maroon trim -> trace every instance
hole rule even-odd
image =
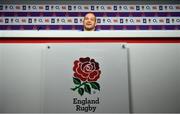
[[[91,38],[90,37],[80,38],[27,38],[23,37],[25,38],[0,38],[0,43],[115,43],[119,42],[136,43],[180,43],[180,37],[174,38],[175,37],[163,38],[158,38],[160,37],[154,38],[147,38],[149,37],[145,38],[93,38],[95,37]]]

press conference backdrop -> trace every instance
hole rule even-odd
[[[27,113],[52,112],[59,112],[62,105],[66,106],[70,101],[69,96],[73,95],[78,97],[78,93],[71,91],[70,89],[73,85],[72,78],[73,72],[71,71],[73,66],[73,60],[78,59],[80,52],[84,51],[83,56],[91,55],[94,59],[100,63],[100,69],[103,71],[100,79],[101,91],[91,96],[91,97],[100,96],[104,102],[108,101],[108,103],[112,104],[109,108],[116,108],[115,112],[122,108],[121,112],[128,112],[127,103],[127,75],[122,75],[121,71],[126,67],[122,61],[126,62],[126,58],[122,59],[122,56],[117,56],[122,54],[121,48],[114,48],[117,51],[109,51],[113,48],[109,48],[105,50],[99,48],[106,44],[97,45],[99,44],[90,44],[86,46],[97,48],[98,53],[92,48],[79,49],[84,46],[79,46],[76,44],[68,43],[70,44],[0,44],[0,112],[3,113],[7,112],[9,113],[14,112],[18,113],[22,112]],[[129,72],[130,96],[130,110],[135,113],[171,113],[180,112],[180,82],[180,60],[179,62],[180,54],[180,44],[147,44],[137,43],[135,44],[127,44],[127,48],[123,53],[125,54],[128,49]],[[120,105],[114,105],[114,101],[117,96],[119,96],[117,103]],[[106,55],[106,53],[110,53],[113,55],[109,55],[102,59],[100,55]],[[70,104],[69,111],[76,110]],[[74,51],[71,56],[70,50],[79,50],[78,52]],[[62,51],[64,48],[68,48],[67,52]],[[66,94],[68,95],[66,99],[62,99]],[[111,100],[105,99],[107,96],[111,98]],[[63,77],[64,82],[61,81],[61,77]],[[102,109],[105,105],[97,110]],[[117,93],[115,97],[113,93]],[[107,47],[111,46],[109,43]],[[114,64],[114,62],[118,63],[120,64]],[[114,88],[107,88],[109,87],[116,87]],[[49,50],[47,46],[50,46]],[[63,55],[69,55],[66,57]],[[110,70],[112,72],[106,72]],[[127,72],[124,69],[123,72]],[[116,73],[110,73],[116,71]],[[86,97],[89,94],[85,94]],[[101,94],[105,92],[106,94]]]
[[[106,1],[108,0],[100,1],[89,1],[91,2],[81,0],[77,1],[59,1],[55,0],[50,2],[46,1],[22,1],[7,1],[3,0],[0,6],[0,30],[81,30],[82,26],[83,16],[88,12],[94,12],[97,17],[97,29],[102,30],[180,30],[180,5],[178,1],[147,1],[148,0],[140,1],[128,1],[130,2],[124,1]]]
[[[1,31],[12,30],[80,30],[82,27],[82,20],[85,13],[90,11],[95,13],[97,15],[98,29],[103,30],[150,30],[180,30],[179,18],[180,14],[179,0],[174,0],[170,1],[166,0],[156,1],[143,0],[139,1],[135,0],[127,1],[123,0],[119,1],[114,0],[110,1],[106,0],[102,1],[89,1],[88,4],[86,0],[70,1],[63,1],[53,0],[50,2],[47,0],[32,1],[26,0],[23,1],[19,0],[0,0],[0,27]],[[129,89],[129,102],[126,104],[126,112],[128,112],[128,108],[130,112],[139,113],[171,113],[180,112],[180,89],[179,91],[180,84],[180,80],[179,76],[180,72],[180,50],[179,43],[167,44],[148,44],[136,43],[134,44],[127,44],[128,51],[127,54],[129,54],[127,59],[129,63]],[[8,44],[2,45],[1,43],[0,48],[0,112],[26,112],[34,113],[43,112],[58,112],[59,101],[53,96],[58,94],[51,94],[51,91],[61,94],[60,92],[51,90],[52,87],[56,87],[59,83],[49,83],[46,78],[51,79],[52,82],[57,80],[49,78],[51,77],[46,75],[46,73],[42,66],[44,66],[44,61],[49,53],[44,53],[47,49],[47,45],[39,44]],[[124,98],[127,98],[126,94],[127,87],[124,88],[123,93]],[[52,75],[56,78],[56,73]],[[53,51],[52,47],[49,52]],[[52,103],[55,107],[50,106]],[[53,69],[49,69],[49,71],[53,71]],[[129,103],[129,107],[127,108],[128,103]],[[54,58],[58,58],[56,55]],[[124,81],[125,85],[127,81]],[[52,102],[48,102],[49,99]]]
[[[128,113],[129,111],[128,75],[127,58],[127,48],[123,48],[121,44],[119,43],[114,44],[110,43],[102,44],[103,43],[91,44],[73,44],[69,43],[69,44],[16,44],[0,44],[0,61],[2,62],[0,65],[0,82],[1,86],[0,91],[1,108],[0,113],[6,112],[9,113],[36,113],[40,112],[51,113],[78,113],[83,112],[116,113]],[[76,62],[80,58],[86,58],[86,65],[87,63],[87,58],[91,58],[91,61],[95,68],[100,70],[100,77],[97,82],[99,85],[99,91],[92,88],[90,88],[89,93],[85,90],[83,94],[78,94],[78,91],[73,91],[69,88],[75,88],[78,85],[73,83],[74,65],[75,60]],[[84,101],[80,101],[83,103],[74,104],[74,98],[80,100],[84,100],[86,99],[91,100],[95,100],[99,99],[97,104],[83,104]],[[85,108],[86,106],[86,110],[81,110],[77,107]],[[88,66],[87,70],[90,70],[91,66]],[[85,67],[82,64],[82,71]],[[95,107],[94,111],[92,111],[92,107]]]

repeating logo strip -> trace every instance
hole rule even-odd
[[[127,12],[176,12],[180,11],[180,5],[34,5],[36,4],[28,5],[13,5],[7,4],[9,5],[0,5],[0,11],[7,12],[13,12],[11,11],[20,12],[62,12],[60,11],[69,12],[87,12],[91,11],[92,12]]]
[[[33,4],[29,5],[19,5],[9,4],[7,5],[0,5],[0,30],[16,30],[20,29],[31,30],[36,30],[40,29],[44,30],[49,29],[55,30],[59,29],[64,30],[71,30],[75,29],[78,30],[82,28],[83,16],[88,12],[94,12],[97,17],[97,21],[98,29],[105,30],[162,30],[179,30],[180,20],[180,5],[61,5],[37,5]]]
[[[98,17],[97,20],[97,24],[100,25],[180,25],[180,17]],[[1,17],[0,20],[0,25],[82,25],[83,19],[83,17]]]

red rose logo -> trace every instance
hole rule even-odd
[[[75,61],[74,64],[74,65],[73,69],[75,73],[74,72],[74,76],[78,78],[82,81],[90,81],[88,82],[97,81],[99,79],[101,71],[99,69],[99,64],[97,62],[96,63],[94,59],[91,59],[88,57],[84,58],[80,58],[80,59]]]
[[[77,89],[78,89],[78,93],[82,96],[84,93],[85,92],[89,93],[90,95],[91,93],[91,88],[96,89],[100,91],[100,85],[96,82],[100,77],[101,72],[100,70],[99,63],[98,63],[93,59],[91,59],[88,57],[84,58],[79,58],[79,60],[75,60],[74,62],[74,66],[73,68],[74,74],[73,81],[75,85],[79,85],[74,88],[70,88],[74,91]]]

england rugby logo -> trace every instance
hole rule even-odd
[[[100,90],[100,86],[98,82],[97,81],[100,77],[101,71],[99,65],[99,63],[95,61],[95,60],[88,57],[84,57],[86,58],[79,58],[79,60],[75,60],[74,63],[73,69],[74,73],[73,81],[75,85],[75,87],[73,88],[71,88],[71,90],[76,91],[82,96],[85,92],[89,94],[91,94],[91,90],[93,89],[101,91]]]

